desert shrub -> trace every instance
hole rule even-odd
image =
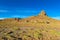
[[[18,38],[17,40],[22,40],[22,38]]]
[[[2,37],[3,40],[8,40],[8,38],[6,37]]]
[[[47,21],[45,22],[48,24],[51,22]]]
[[[29,22],[29,20],[26,20],[26,22]]]
[[[12,31],[11,31],[7,34],[12,34],[14,32]]]

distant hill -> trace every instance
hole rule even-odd
[[[40,14],[39,12],[39,15],[35,16],[30,16],[32,17],[21,19],[23,18],[11,18],[0,20],[0,40],[60,40],[60,21],[55,19],[53,19],[47,16],[47,15],[43,9]]]

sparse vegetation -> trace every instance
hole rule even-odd
[[[0,19],[0,40],[60,40],[60,26],[59,28],[60,24],[59,25],[60,21],[55,20],[50,18],[46,16],[45,12],[43,11],[44,12],[40,12],[42,13],[37,16],[34,16],[29,18],[23,19],[18,18],[12,19],[4,19],[2,22]],[[48,20],[48,21],[47,22],[47,20]],[[50,25],[47,25],[48,24]]]

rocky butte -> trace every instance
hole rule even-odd
[[[2,20],[0,20],[0,40],[60,40],[60,20],[53,19],[47,16],[47,15],[43,9],[40,14],[39,12],[39,15],[35,16],[30,16],[32,17],[22,19],[20,18],[10,18]]]

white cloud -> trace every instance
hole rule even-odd
[[[0,20],[1,20],[5,18],[0,18]]]
[[[35,10],[16,10],[16,12],[23,13],[37,13],[39,11]]]
[[[29,16],[18,15],[14,15],[11,17],[17,18],[15,17],[20,18],[25,18]]]
[[[17,10],[14,12],[21,13],[37,13],[39,11],[35,10]],[[4,10],[0,10],[0,12],[12,12],[14,11]]]
[[[60,16],[55,16],[57,17],[51,17],[58,20],[60,20]]]
[[[0,10],[0,12],[8,12],[8,10]]]

